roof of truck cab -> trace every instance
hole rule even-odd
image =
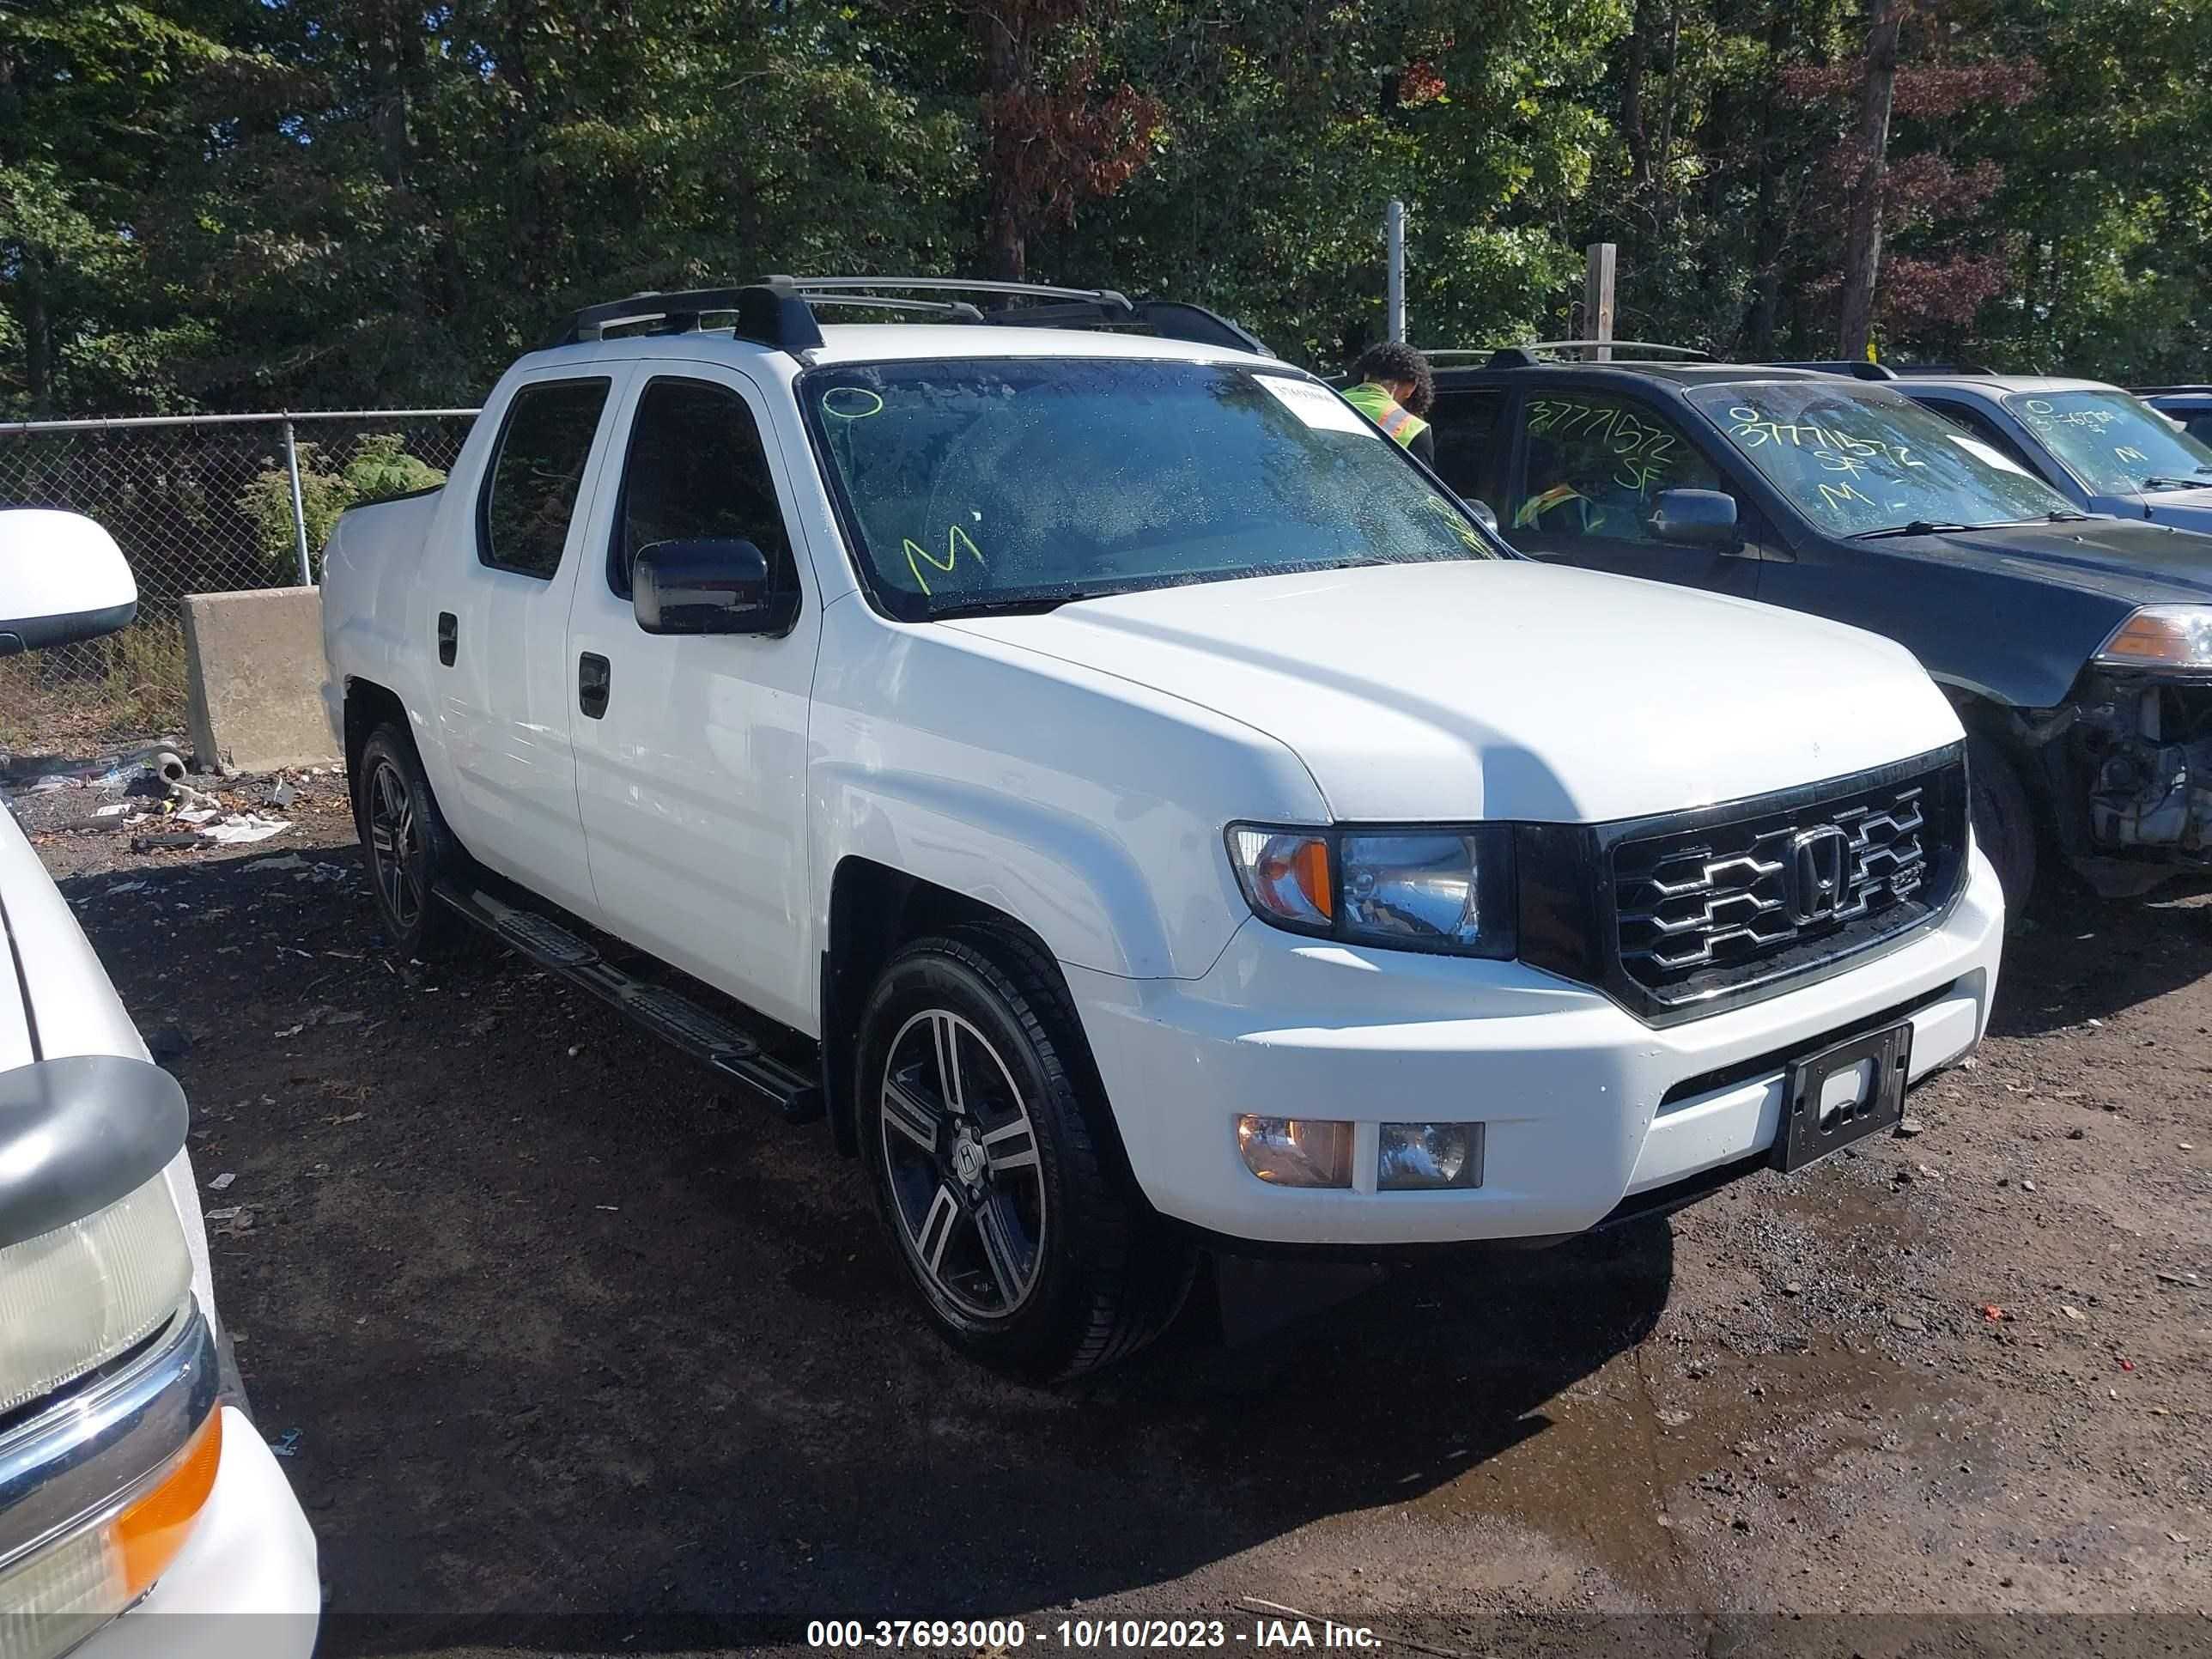
[[[1909,394],[1921,390],[1940,390],[1958,392],[1978,392],[1993,397],[2044,392],[2118,392],[2123,389],[2109,383],[2068,377],[2022,374],[1981,374],[1926,375],[1913,374],[1887,383]]]
[[[823,367],[885,361],[951,358],[1059,357],[1243,363],[1294,374],[1304,372],[1275,358],[1150,335],[1106,331],[933,323],[834,325],[823,327],[823,346],[808,354],[807,362]],[[649,358],[692,362],[790,360],[776,348],[734,338],[730,328],[664,334],[634,334],[563,346],[532,354],[522,362],[532,368]]]

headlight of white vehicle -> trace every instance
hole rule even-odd
[[[158,1176],[95,1213],[0,1250],[0,1416],[40,1397],[125,1351],[158,1328],[175,1312],[191,1287],[191,1261],[179,1218],[163,1176]]]
[[[2121,667],[2166,667],[2212,671],[2212,606],[2182,605],[2156,605],[2140,607],[2118,627],[2095,655],[2097,664]]]
[[[1511,830],[1502,825],[1426,829],[1305,829],[1234,824],[1227,831],[1228,849],[1247,898],[1257,915],[1278,927],[1355,944],[1494,958],[1511,957],[1516,947]]]

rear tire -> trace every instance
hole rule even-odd
[[[356,823],[380,917],[394,951],[400,957],[434,961],[450,957],[464,944],[467,923],[434,895],[438,883],[465,874],[467,860],[443,818],[410,737],[393,723],[376,726],[361,750],[351,781]]]
[[[1971,815],[1975,839],[1997,873],[2009,916],[2023,915],[2035,884],[2039,852],[2035,821],[2027,793],[2011,760],[1996,742],[1980,735],[1968,738]]]
[[[953,1345],[989,1367],[1033,1382],[1073,1377],[1119,1362],[1152,1340],[1180,1310],[1193,1279],[1195,1252],[1151,1212],[1122,1168],[1108,1106],[1058,974],[1041,951],[1004,931],[979,927],[921,939],[902,949],[878,977],[861,1018],[855,1081],[860,1134],[881,1214],[934,1326]]]

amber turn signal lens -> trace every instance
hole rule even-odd
[[[174,1560],[213,1489],[222,1454],[222,1411],[218,1407],[179,1453],[155,1486],[124,1509],[109,1526],[111,1549],[119,1561],[128,1600],[142,1595]]]

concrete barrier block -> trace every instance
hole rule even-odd
[[[297,586],[189,596],[184,600],[183,630],[186,647],[190,727],[199,764],[225,771],[262,772],[332,762],[337,759],[319,694],[325,675],[319,588]]]

